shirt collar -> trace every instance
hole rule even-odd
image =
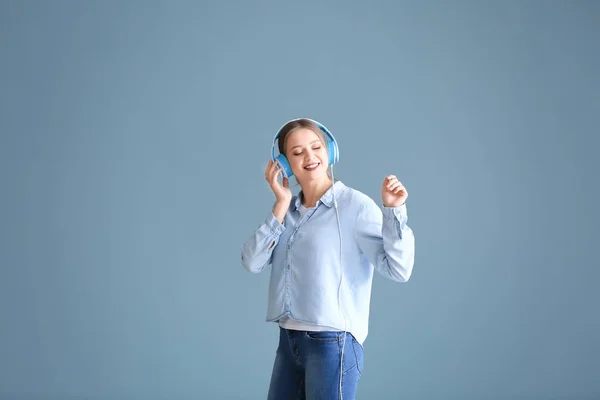
[[[320,202],[330,208],[333,204],[333,191],[335,190],[336,198],[340,194],[345,186],[341,181],[336,181],[324,194],[316,203]],[[301,205],[301,191],[296,197],[294,203],[295,210],[299,209]]]

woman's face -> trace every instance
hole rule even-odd
[[[301,185],[310,181],[322,179],[327,176],[328,158],[327,149],[320,136],[310,129],[306,128],[299,128],[288,135],[286,143],[286,157],[294,174]]]

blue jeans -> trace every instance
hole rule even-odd
[[[344,343],[344,332],[315,332],[290,330],[279,327],[280,331],[279,342],[274,363],[268,395],[268,400],[295,400],[299,399],[314,400],[320,399],[327,400],[336,400],[340,398],[339,392],[340,382],[340,362],[342,347]],[[363,363],[363,349],[351,333],[346,333],[346,338],[343,356],[342,392],[343,400],[355,400],[357,388],[362,373]]]

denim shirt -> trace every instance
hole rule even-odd
[[[407,282],[413,270],[415,251],[415,239],[412,229],[408,226],[406,205],[395,207],[379,207],[369,196],[338,181],[321,197],[315,208],[302,217],[299,210],[300,196],[293,196],[282,225],[270,211],[263,222],[243,245],[241,255],[242,266],[251,273],[258,273],[271,265],[266,322],[276,322],[285,315],[298,321],[332,327],[352,333],[361,346],[367,338],[372,284],[374,270],[392,281]],[[341,231],[342,260],[340,258],[340,238],[334,196],[336,201]],[[343,266],[343,276],[338,310],[338,290]]]

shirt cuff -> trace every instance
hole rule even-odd
[[[273,212],[270,212],[267,216],[265,220],[265,224],[270,228],[273,233],[277,234],[281,234],[285,229],[284,225],[280,223],[278,219],[274,216]]]
[[[405,203],[400,206],[396,207],[389,207],[383,206],[383,217],[387,219],[398,219],[402,221],[406,220],[407,216],[407,210],[406,203]]]

